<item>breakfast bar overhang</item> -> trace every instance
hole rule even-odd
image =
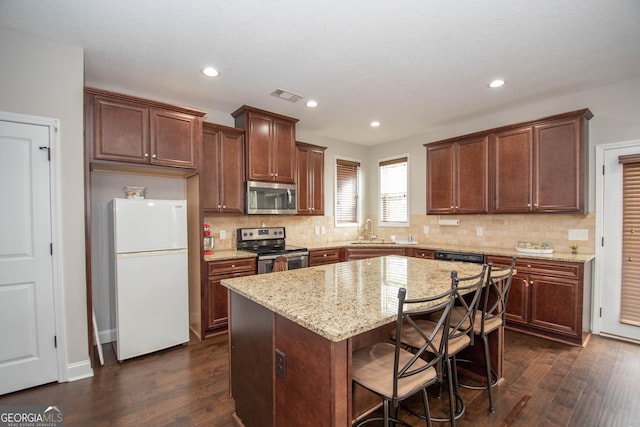
[[[362,388],[352,388],[351,355],[355,350],[376,342],[387,341],[397,315],[398,289],[405,286],[409,298],[438,294],[451,287],[451,271],[455,269],[461,277],[478,274],[483,266],[477,264],[437,261],[398,256],[381,257],[268,274],[223,280],[222,284],[229,289],[230,325],[231,393],[236,405],[235,419],[239,426],[351,426],[353,421],[380,404],[379,399]],[[502,378],[503,332],[502,327],[490,337],[493,370]]]

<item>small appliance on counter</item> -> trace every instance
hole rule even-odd
[[[211,234],[211,228],[209,224],[204,224],[203,229],[203,237],[204,255],[213,255],[213,250],[215,243],[213,236]]]

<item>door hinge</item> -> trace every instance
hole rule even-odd
[[[50,254],[53,255],[53,245],[54,244],[50,243]]]
[[[602,175],[605,175],[605,165],[602,165]]]
[[[604,237],[602,237],[601,240],[601,247],[604,247]]]
[[[601,319],[602,315],[602,307],[600,307],[599,310],[599,316]]]
[[[57,336],[54,336],[54,347],[57,348]]]
[[[48,161],[52,160],[51,159],[50,147],[44,146],[40,146],[39,149],[42,150],[47,150]]]

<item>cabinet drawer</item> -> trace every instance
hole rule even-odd
[[[213,261],[207,262],[207,267],[208,275],[227,275],[242,272],[256,272],[256,258],[240,258],[238,259],[219,261]]]
[[[553,261],[541,261],[532,259],[518,258],[516,265],[516,269],[519,274],[533,274],[567,278],[582,278],[582,273],[583,265],[576,263]],[[512,258],[495,256],[486,256],[486,263],[490,262],[497,266],[509,266]]]
[[[309,254],[309,262],[310,266],[313,266],[325,264],[336,263],[340,261],[340,251],[338,247],[334,249],[312,250]]]
[[[435,259],[435,251],[427,249],[422,249],[416,248],[411,250],[412,252],[410,256],[420,258],[427,259],[431,259],[431,260]]]

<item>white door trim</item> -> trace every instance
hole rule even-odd
[[[18,123],[45,126],[49,127],[50,151],[50,192],[51,196],[50,205],[51,228],[53,248],[52,263],[52,272],[54,299],[55,326],[57,342],[58,382],[65,382],[69,380],[68,372],[64,315],[64,293],[62,288],[63,278],[61,219],[62,219],[60,196],[60,180],[59,120],[55,119],[0,111],[0,120]]]
[[[595,231],[596,235],[593,298],[592,313],[592,332],[596,334],[601,334],[601,324],[600,309],[602,305],[602,292],[604,280],[603,276],[604,270],[602,266],[603,260],[603,248],[600,242],[604,235],[604,177],[602,172],[604,164],[605,153],[610,150],[617,150],[635,146],[640,147],[640,140],[631,140],[629,141],[596,145],[595,177],[596,191],[595,189],[596,207],[596,218]]]

